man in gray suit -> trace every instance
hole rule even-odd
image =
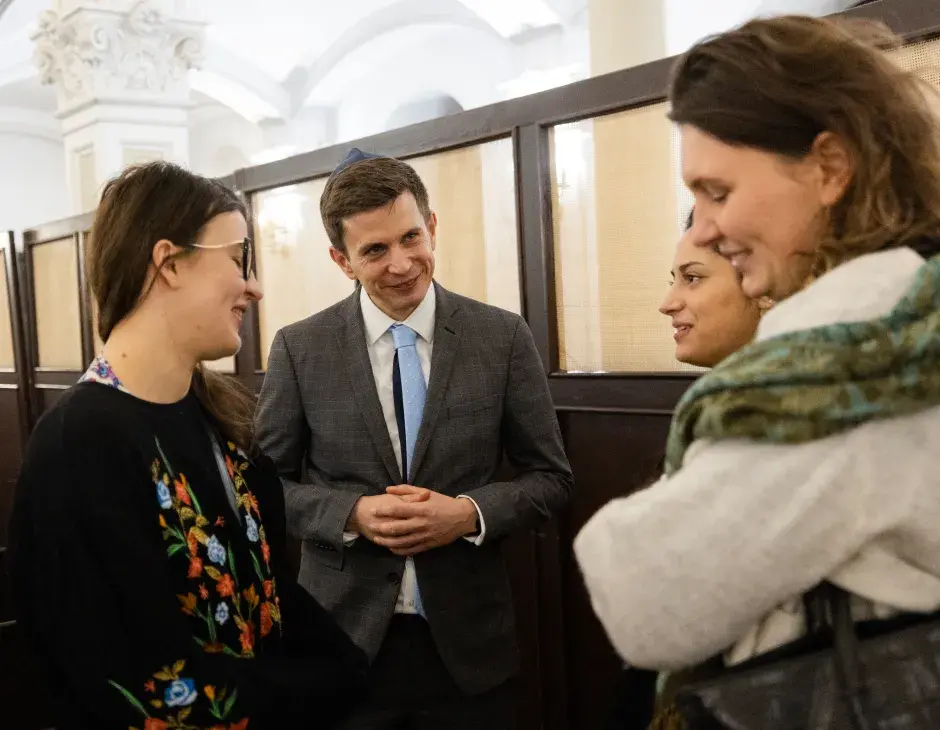
[[[446,730],[512,728],[518,660],[510,588],[500,545],[504,538],[555,516],[567,501],[573,482],[543,370],[527,325],[519,316],[447,291],[433,280],[436,223],[423,182],[407,163],[354,150],[329,178],[320,202],[333,260],[357,286],[350,298],[276,333],[256,417],[260,446],[278,465],[285,487],[289,529],[303,544],[300,580],[372,659],[370,690],[346,727],[357,730]],[[516,472],[512,479],[497,481],[504,454]]]

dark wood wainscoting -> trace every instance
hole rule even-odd
[[[622,664],[609,643],[603,629],[595,616],[573,555],[572,542],[582,526],[599,508],[612,499],[628,495],[657,478],[671,414],[581,412],[573,411],[559,413],[569,459],[576,479],[576,496],[565,515],[561,530],[561,577],[565,617],[564,661],[567,668],[568,728],[582,730],[604,730],[621,690]],[[619,730],[646,730],[623,727]]]
[[[7,528],[15,484],[23,458],[23,447],[26,437],[20,417],[22,391],[17,385],[0,384],[0,547],[7,545]]]
[[[57,400],[62,396],[69,386],[37,382],[35,387],[36,407],[36,416],[37,420],[54,405]],[[70,380],[72,385],[77,382],[82,373],[77,371],[66,373],[56,373]]]

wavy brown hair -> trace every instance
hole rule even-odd
[[[750,147],[798,160],[809,153],[818,134],[828,131],[842,138],[854,160],[854,177],[840,202],[829,211],[829,227],[820,245],[812,275],[817,276],[859,255],[889,247],[908,246],[926,255],[937,253],[936,237],[940,234],[940,119],[930,107],[930,97],[937,93],[925,80],[897,65],[884,51],[902,43],[885,25],[871,21],[786,16],[751,21],[736,29],[698,42],[679,58],[673,69],[669,92],[670,117],[675,123],[691,125],[727,144]]]
[[[191,247],[210,220],[223,213],[238,212],[247,218],[247,210],[237,195],[219,182],[192,173],[175,164],[164,162],[151,162],[130,167],[106,184],[96,211],[86,252],[86,273],[98,307],[96,326],[102,341],[106,342],[115,326],[134,311],[156,281],[150,274],[153,248],[158,241],[166,238],[184,249],[172,258],[191,255],[195,249]],[[213,372],[200,364],[194,372],[192,387],[203,407],[225,438],[247,451],[252,448],[254,399],[250,391],[232,377]]]

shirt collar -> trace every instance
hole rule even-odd
[[[412,329],[429,344],[433,342],[436,307],[436,297],[435,286],[432,281],[423,300],[410,316],[403,323]],[[364,287],[360,287],[360,302],[367,341],[369,345],[373,345],[382,335],[386,333],[391,325],[397,322],[377,307],[368,295]]]

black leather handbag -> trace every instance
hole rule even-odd
[[[714,679],[684,687],[676,694],[675,705],[688,730],[940,730],[940,616],[934,614],[866,624],[867,630],[851,621],[849,594],[830,584],[823,584],[807,594],[806,601],[810,650],[740,670],[730,670]]]

